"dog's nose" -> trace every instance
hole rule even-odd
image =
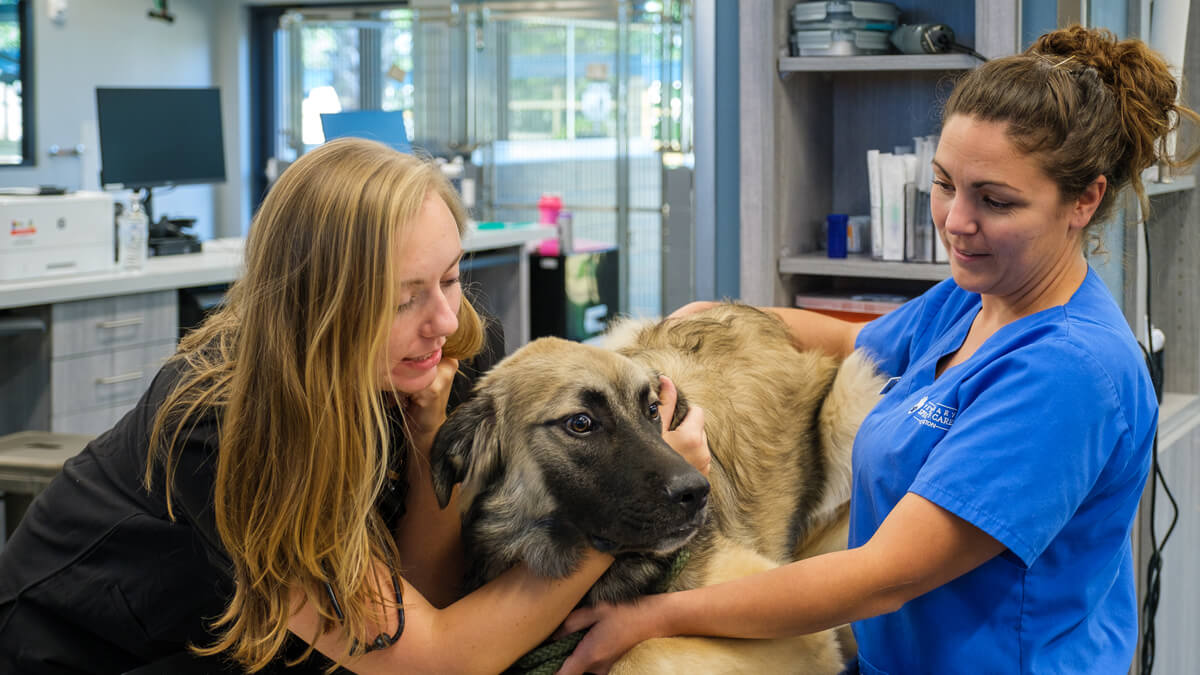
[[[678,503],[690,512],[694,513],[705,505],[710,488],[708,481],[701,474],[694,472],[673,476],[667,483],[666,489],[668,497],[672,503]]]

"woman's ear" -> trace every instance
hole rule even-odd
[[[1090,223],[1105,194],[1107,186],[1107,179],[1102,173],[1090,183],[1076,199],[1072,207],[1069,223],[1070,228],[1082,229]]]

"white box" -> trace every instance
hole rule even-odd
[[[115,267],[114,219],[113,198],[108,193],[79,191],[70,194],[41,196],[29,195],[0,195],[0,281],[13,281],[60,275],[109,271]]]
[[[886,153],[880,153],[880,165],[882,214],[881,243],[882,261],[904,261],[905,171],[905,161],[903,156]]]

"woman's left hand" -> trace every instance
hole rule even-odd
[[[712,459],[704,426],[704,410],[697,406],[690,406],[684,418],[676,429],[670,430],[678,394],[675,384],[665,375],[660,375],[660,403],[659,408],[662,425],[662,434],[665,441],[678,453],[705,476],[709,475]]]
[[[458,368],[458,360],[451,358],[444,358],[437,366],[437,372],[434,381],[424,389],[408,396],[404,410],[405,418],[410,432],[415,439],[429,443],[447,417],[446,410],[455,374]]]
[[[586,673],[604,674],[628,651],[644,640],[665,636],[653,607],[655,603],[660,602],[664,596],[645,596],[634,601],[618,605],[603,603],[593,607],[577,609],[570,614],[556,633],[554,637],[562,637],[579,630],[589,629],[586,635],[558,671],[558,675],[574,675]]]

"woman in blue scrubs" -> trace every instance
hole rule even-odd
[[[862,673],[1004,672],[1009,673],[1124,673],[1130,666],[1138,638],[1131,528],[1149,469],[1158,411],[1156,396],[1139,348],[1124,317],[1083,254],[1123,188],[1130,184],[1146,206],[1140,172],[1158,161],[1184,165],[1160,154],[1158,141],[1182,118],[1197,121],[1196,113],[1176,103],[1177,86],[1162,59],[1140,42],[1077,26],[1045,35],[1023,54],[990,61],[963,76],[945,106],[940,141],[933,161],[932,216],[950,259],[952,277],[892,313],[866,324],[853,324],[796,309],[777,309],[801,348],[822,348],[838,356],[865,349],[890,378],[882,399],[861,426],[854,447],[849,548],[723,585],[644,598],[633,605],[576,611],[563,629],[593,628],[561,672],[601,672],[636,642],[655,636],[696,635],[763,638],[807,633],[853,622]]]

